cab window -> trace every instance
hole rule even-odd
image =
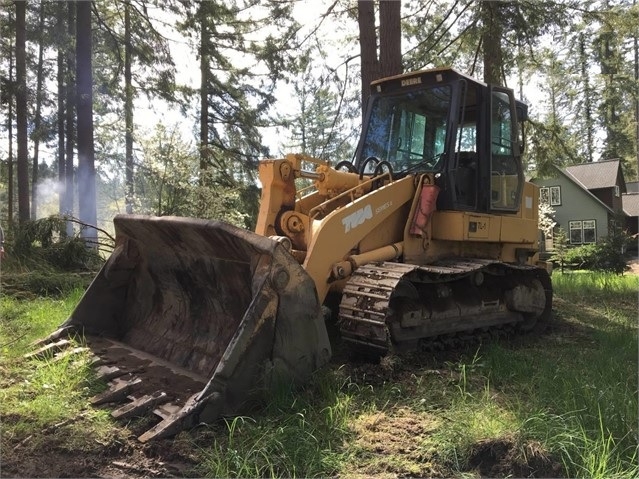
[[[452,88],[448,85],[409,92],[403,92],[399,95],[378,97],[374,101],[360,156],[360,162],[371,156],[390,162],[395,172],[409,171],[438,171],[441,167],[441,156],[445,148]]]

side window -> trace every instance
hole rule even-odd
[[[491,148],[493,155],[512,155],[513,135],[513,129],[509,98],[506,93],[495,91],[493,94],[493,99],[491,115]]]
[[[472,123],[468,123],[458,128],[458,134],[457,151],[469,151],[476,152],[477,137],[476,124]]]
[[[492,155],[491,166],[491,209],[514,211],[518,209],[521,195],[522,179],[519,158],[515,156],[515,152],[513,148],[514,140],[516,140],[514,119],[511,110],[511,99],[507,93],[493,90],[492,96],[491,117],[491,151]]]
[[[550,187],[550,205],[553,206],[557,206],[561,205],[561,187],[559,186],[554,186]]]

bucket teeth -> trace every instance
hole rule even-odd
[[[96,374],[98,378],[104,380],[109,381],[113,379],[127,374],[127,371],[117,366],[102,365],[96,368]]]
[[[134,378],[127,380],[117,379],[110,383],[110,387],[104,392],[93,397],[90,401],[92,405],[98,405],[111,402],[122,402],[131,391],[132,387],[142,382],[140,378]]]
[[[174,404],[166,403],[154,410],[153,413],[162,418],[163,420],[137,438],[142,442],[146,442],[155,438],[162,437],[169,435],[180,428],[181,420],[180,411],[184,408]]]
[[[143,396],[139,398],[130,397],[131,402],[111,412],[112,417],[119,419],[126,419],[131,417],[142,416],[146,414],[150,410],[167,398],[166,392],[158,391],[152,394]]]
[[[61,340],[51,343],[45,345],[33,352],[26,354],[25,357],[27,359],[44,359],[48,357],[53,357],[57,353],[71,346],[71,341],[67,339],[61,339]]]
[[[174,405],[176,404],[167,403],[160,406],[153,411],[153,413],[160,417],[164,420],[171,418],[178,412],[182,409],[182,406]]]

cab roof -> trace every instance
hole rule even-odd
[[[436,68],[416,71],[379,79],[371,82],[371,91],[374,93],[380,93],[384,91],[395,90],[421,84],[428,84],[447,83],[456,80],[462,79],[483,87],[488,87],[486,84],[454,69],[449,67]]]

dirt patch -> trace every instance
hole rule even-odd
[[[356,443],[357,449],[362,456],[371,456],[376,458],[372,461],[363,461],[367,466],[362,467],[356,472],[365,477],[391,475],[388,477],[427,477],[440,476],[441,472],[429,459],[430,454],[423,446],[425,437],[437,428],[438,422],[435,418],[427,414],[419,414],[404,408],[362,414],[351,427],[356,434]]]
[[[115,434],[107,441],[100,439],[84,439],[74,447],[60,439],[60,432],[52,432],[45,437],[37,436],[23,438],[16,443],[2,438],[2,461],[0,471],[0,477],[107,477],[111,478],[190,477],[197,460],[188,454],[178,439],[157,441],[151,444],[142,444],[125,428],[118,428]]]
[[[531,442],[518,446],[513,439],[507,438],[481,441],[472,447],[468,463],[470,470],[479,472],[481,477],[563,477],[563,468],[561,463],[549,456],[542,448],[539,443]]]

